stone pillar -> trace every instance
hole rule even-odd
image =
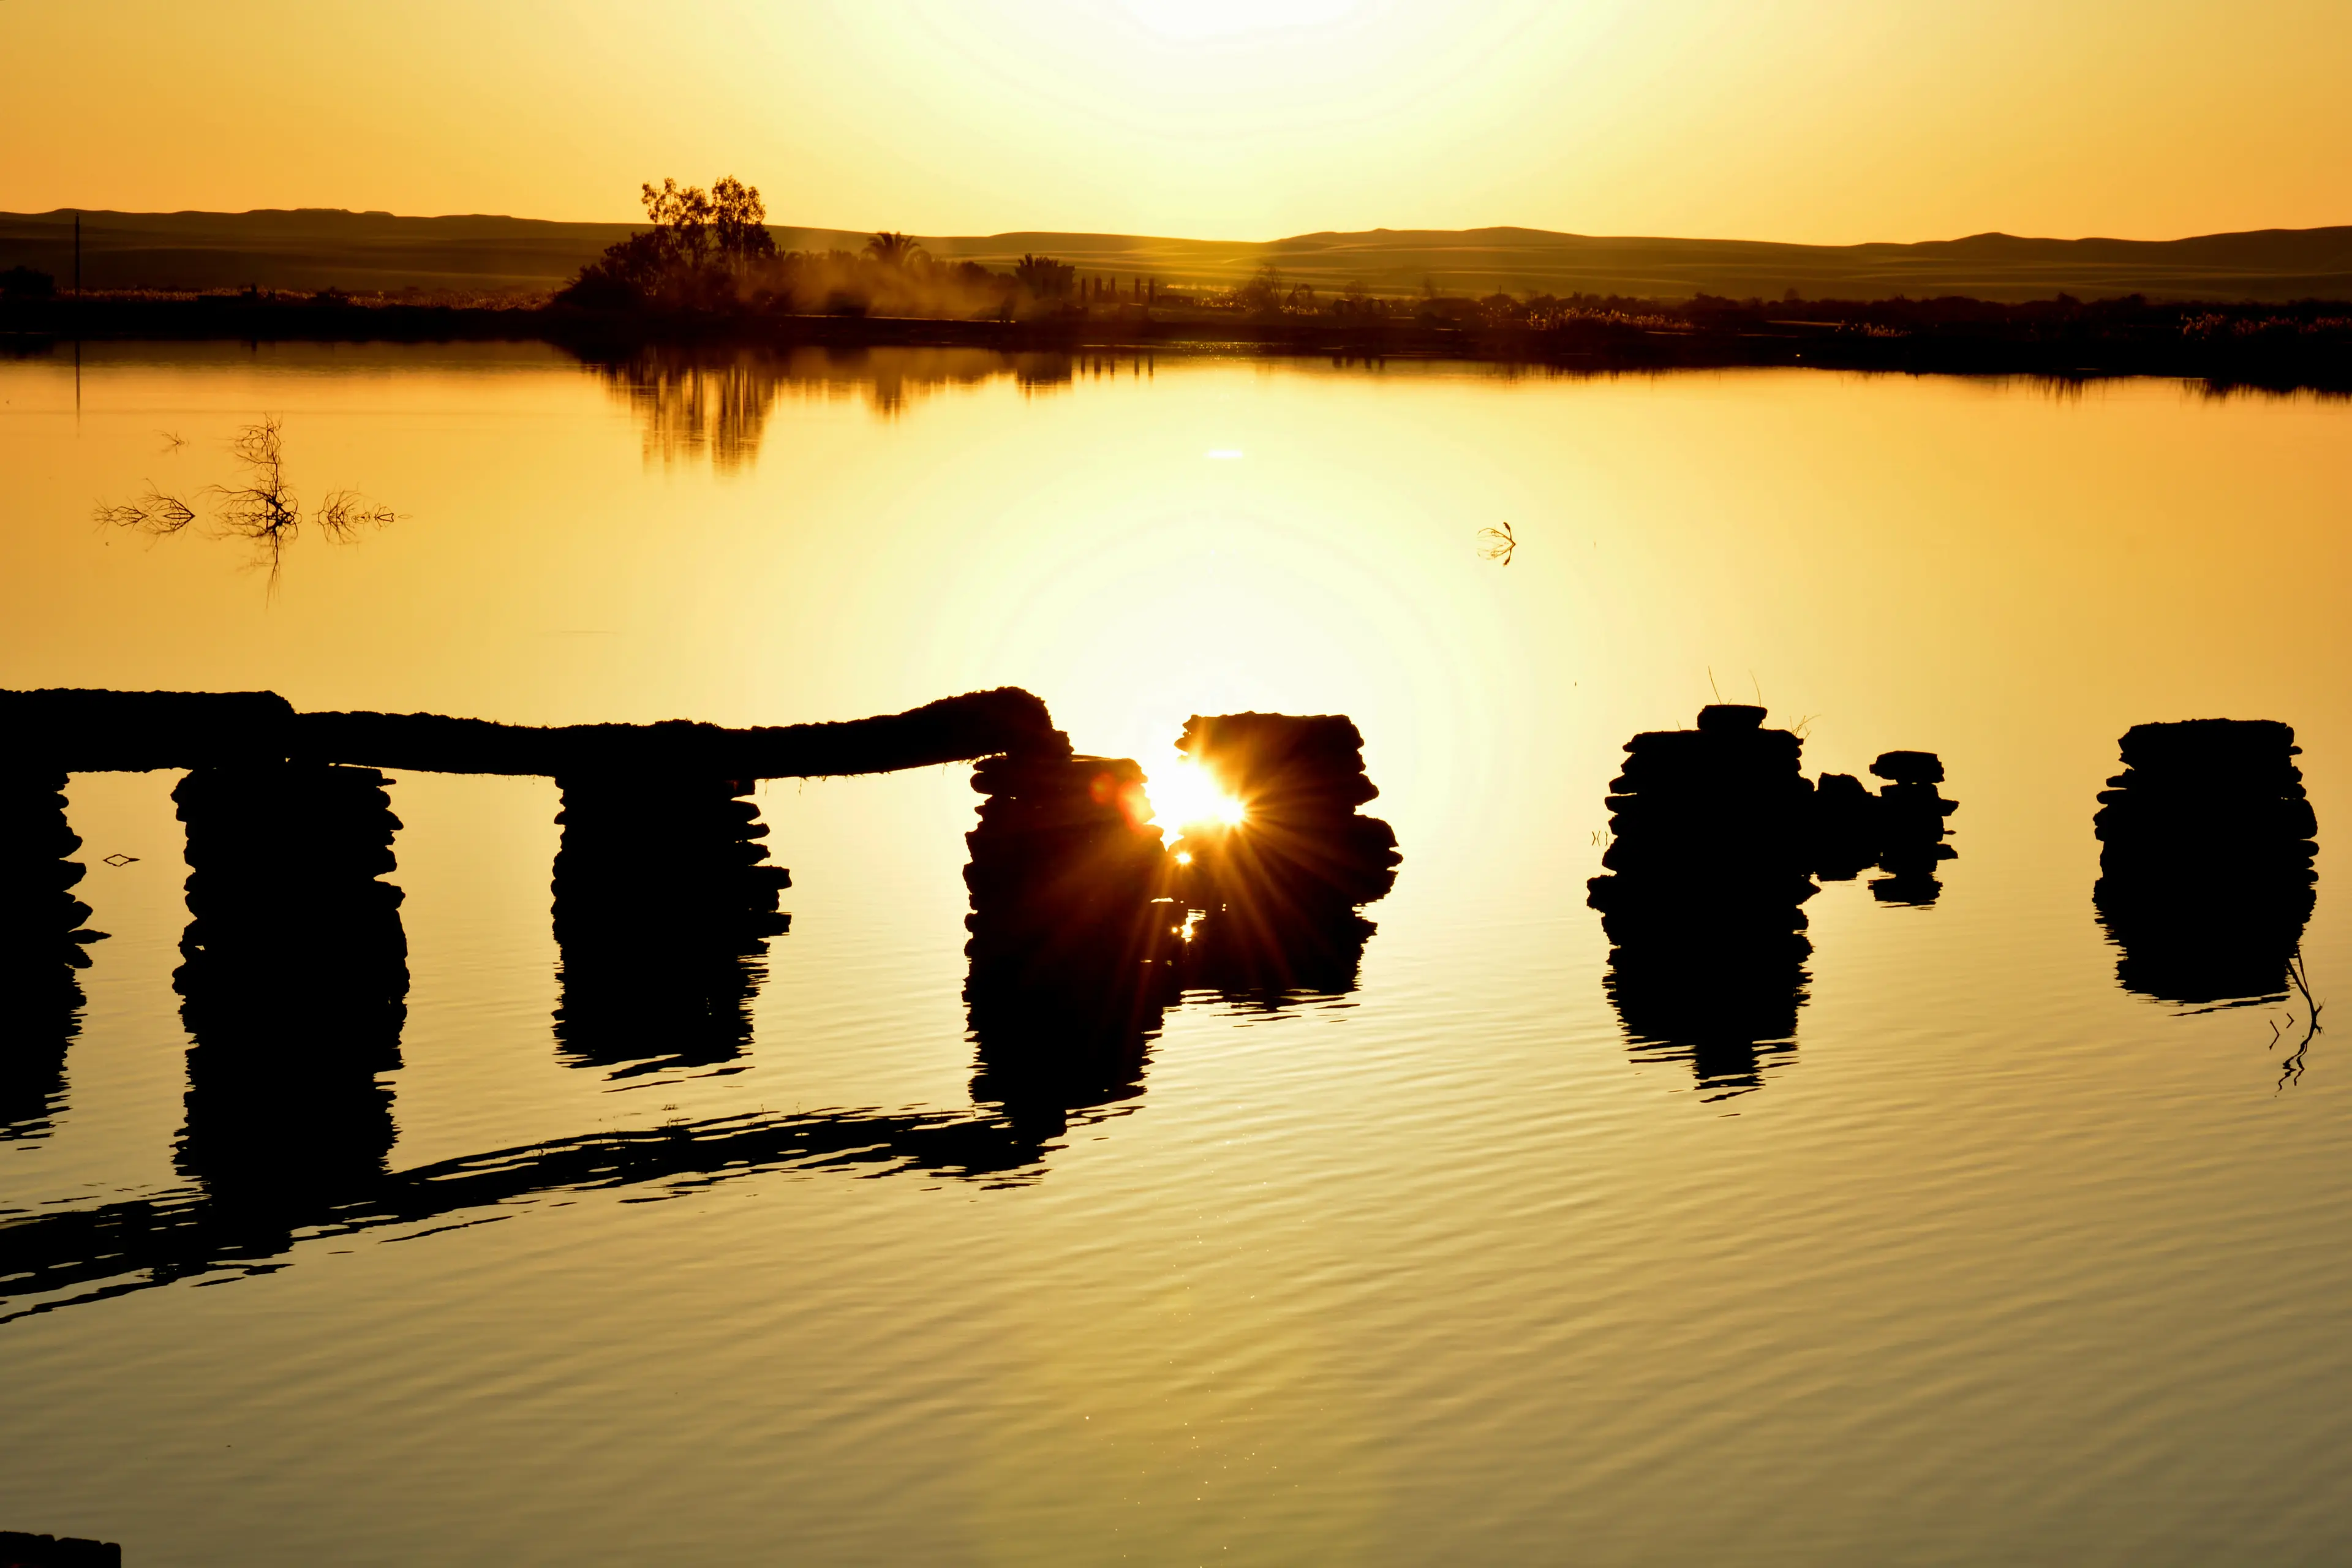
[[[1882,902],[1926,906],[1934,903],[1943,887],[1933,873],[1941,861],[1954,858],[1955,851],[1942,841],[1949,832],[1944,822],[1958,807],[1937,789],[1946,775],[1939,759],[1930,752],[1899,751],[1882,753],[1871,766],[1872,774],[1887,782],[1876,795],[1851,774],[1823,774],[1814,791],[1810,812],[1810,868],[1825,881],[1853,879],[1863,868],[1874,866],[1888,874],[1871,882],[1873,896]]]
[[[980,1060],[971,1093],[976,1102],[1003,1104],[1019,1122],[1057,1125],[1068,1110],[1139,1093],[1146,1052],[1174,994],[1173,954],[1183,925],[1183,910],[1167,896],[1165,854],[1134,762],[1097,757],[1010,756],[985,760],[973,770],[972,788],[986,797],[968,842],[968,1016]]]
[[[87,868],[69,858],[82,845],[67,822],[66,773],[35,769],[0,769],[0,1142],[45,1134],[64,1107],[66,1056],[79,1032],[84,998],[75,973],[90,963],[85,948],[106,934],[86,928],[90,908],[73,894]]]
[[[2117,980],[2126,989],[2170,1003],[2199,1006],[2282,996],[2290,985],[2289,969],[2315,902],[2316,821],[2303,787],[2292,728],[2275,721],[2204,720],[2135,726],[2119,742],[2124,769],[2102,794],[2094,828],[2103,846],[2094,906],[2119,952]]]
[[[222,1197],[260,1207],[290,1206],[362,1188],[383,1171],[394,1137],[391,1090],[377,1076],[397,1068],[408,982],[401,889],[378,879],[395,868],[392,839],[401,825],[389,807],[388,779],[372,768],[272,761],[191,771],[173,792],[186,834],[188,914],[174,984],[192,1041],[180,1167]]]
[[[1235,998],[1276,999],[1290,992],[1336,995],[1354,989],[1363,944],[1375,928],[1357,911],[1392,889],[1400,858],[1391,825],[1357,810],[1379,795],[1363,769],[1361,733],[1346,717],[1242,713],[1191,718],[1178,744],[1244,812],[1237,823],[1189,824],[1177,846],[1179,887],[1189,906],[1201,911],[1184,954],[1185,982]]]
[[[751,782],[617,771],[561,777],[562,839],[552,871],[553,923],[562,955],[562,994],[554,1020],[561,1054],[572,1065],[617,1068],[616,1078],[675,1066],[719,1063],[739,1056],[751,1039],[751,1003],[764,977],[768,938],[789,930],[790,917],[778,908],[791,874],[770,860]]]
[[[1811,788],[1799,769],[1802,741],[1790,731],[1762,729],[1763,709],[1744,704],[1704,708],[1694,730],[1640,734],[1627,743],[1628,759],[1609,799],[1612,837],[1602,862],[1611,874],[1591,879],[1588,897],[1612,944],[1605,988],[1637,1053],[1689,1061],[1703,1090],[1716,1096],[1759,1086],[1763,1059],[1792,1049],[1811,951],[1801,905],[1816,892],[1807,867]]]

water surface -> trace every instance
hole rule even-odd
[[[84,1287],[0,1300],[0,1526],[121,1540],[136,1563],[484,1562],[2324,1562],[2352,1548],[2332,1468],[2352,1428],[2347,1071],[2328,1032],[2282,1083],[2301,997],[2194,1010],[2126,991],[2093,910],[2095,802],[2129,724],[2212,714],[2294,723],[2325,847],[2352,816],[2350,407],[2152,383],[2043,384],[1781,373],[1578,379],[1475,367],[1031,360],[918,352],[593,371],[541,347],[104,347],[0,363],[0,685],[278,690],[299,708],[441,711],[533,723],[694,718],[742,725],[856,717],[1002,683],[1038,692],[1078,746],[1164,768],[1188,713],[1347,712],[1406,857],[1350,991],[1268,1000],[1194,995],[1168,1015],[1134,1092],[1024,1144],[976,1092],[961,992],[968,768],[765,786],[757,801],[796,883],[738,1056],[627,1074],[559,1049],[552,782],[402,774],[394,789],[411,980],[387,1165],[445,1178],[677,1124],[745,1133],[719,1154],[450,1202],[447,1213],[301,1228],[181,1279],[104,1265]],[[1815,896],[1796,1034],[1729,1079],[1627,1034],[1603,990],[1609,948],[1585,900],[1622,743],[1720,696],[1805,725],[1807,770],[1856,772],[1891,747],[1941,754],[1959,851],[1932,907],[1888,906],[1861,879]],[[168,774],[76,774],[68,789],[100,943],[58,1094],[0,1144],[0,1224],[195,1200],[176,1162],[189,1047],[173,989],[184,872]],[[306,498],[351,486],[401,514],[352,545],[299,537],[270,579],[241,544],[103,531],[95,505],[227,477],[226,440],[269,413]],[[2319,1000],[2340,992],[2352,942],[2326,854],[2304,958]],[[1519,542],[1507,566],[1477,537],[1507,521]]]

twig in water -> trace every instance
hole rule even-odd
[[[274,589],[284,548],[297,536],[304,521],[298,496],[286,480],[280,424],[274,415],[242,428],[228,445],[231,455],[247,469],[245,484],[207,487],[198,494],[211,502],[215,537],[244,539],[255,546],[255,566],[268,565]],[[147,493],[134,501],[97,507],[95,516],[100,524],[133,529],[159,537],[179,533],[196,519],[198,512],[184,500],[160,491],[150,482]],[[382,527],[398,520],[392,509],[370,503],[352,489],[331,490],[310,520],[335,542],[352,542],[366,526]],[[185,442],[171,432],[162,432],[177,446]]]
[[[146,493],[133,501],[111,505],[100,504],[94,512],[95,520],[102,524],[132,529],[161,538],[176,533],[195,520],[196,514],[183,500],[163,493],[150,480]]]
[[[2289,959],[2287,973],[2305,1002],[2306,1016],[2306,1028],[2292,1053],[2283,1060],[2281,1075],[2276,1088],[2283,1090],[2289,1084],[2299,1080],[2303,1073],[2309,1047],[2321,1027],[2318,1020],[2321,1008],[2310,990],[2299,944]],[[2281,1037],[2277,1025],[2273,1022],[2274,1046]],[[2290,1026],[2294,1021],[2291,1012],[2288,1016]]]

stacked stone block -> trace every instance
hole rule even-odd
[[[258,1202],[359,1184],[381,1171],[394,1138],[389,1093],[376,1075],[397,1068],[408,979],[399,889],[378,879],[395,868],[392,840],[398,828],[384,775],[370,768],[274,761],[192,771],[173,792],[186,835],[188,921],[174,981],[192,1042],[181,1168],[223,1194]]]
[[[640,1072],[664,1066],[716,1063],[739,1055],[751,1038],[751,1004],[764,975],[768,938],[789,930],[790,917],[779,909],[790,871],[772,864],[750,782],[616,770],[560,777],[562,840],[552,874],[553,926],[562,953],[563,991],[554,1022],[562,1051],[572,1063]]]
[[[1177,745],[1245,809],[1239,824],[1191,824],[1178,845],[1180,889],[1188,906],[1202,911],[1186,952],[1187,983],[1232,995],[1301,990],[1332,994],[1353,989],[1363,944],[1374,928],[1357,910],[1392,889],[1401,857],[1391,826],[1358,809],[1379,795],[1364,769],[1361,733],[1346,716],[1247,713],[1191,717]]]
[[[1607,990],[1634,1043],[1692,1064],[1703,1086],[1723,1091],[1753,1086],[1762,1053],[1789,1047],[1808,979],[1802,965],[1811,952],[1802,905],[1816,891],[1810,874],[1812,789],[1800,770],[1802,740],[1790,731],[1762,728],[1762,708],[1725,704],[1702,709],[1696,729],[1636,735],[1608,800],[1612,839],[1588,892],[1612,945]]]
[[[65,773],[35,769],[0,771],[0,1141],[44,1133],[63,1103],[65,1054],[79,1030],[84,998],[74,972],[90,963],[85,948],[105,934],[87,928],[90,908],[73,894],[87,868],[69,858],[82,845],[67,822]]]
[[[1883,902],[1930,905],[1942,890],[1934,868],[1955,853],[1943,840],[1949,832],[1945,823],[1958,805],[1944,798],[1937,788],[1946,774],[1935,753],[1899,750],[1880,754],[1869,770],[1886,784],[1874,795],[1851,774],[1823,774],[1815,789],[1811,813],[1811,868],[1825,880],[1850,880],[1866,867],[1875,866],[1889,874],[1872,882],[1873,895]]]
[[[1005,1105],[1017,1115],[1053,1118],[1080,1105],[1106,1102],[1137,1091],[1146,1046],[1173,994],[1172,961],[1184,913],[1168,896],[1166,856],[1137,764],[1126,759],[1027,754],[990,758],[975,766],[971,786],[983,796],[964,875],[970,896],[967,1005],[980,1058],[974,1100]]]
[[[2274,997],[2287,989],[2290,965],[2315,901],[2316,823],[2294,758],[2301,753],[2289,725],[2269,721],[2200,720],[2134,726],[2119,742],[2124,769],[2102,794],[2094,828],[2103,847],[2094,904],[2119,949],[2118,981],[2129,990],[2179,1004],[2207,1005]]]

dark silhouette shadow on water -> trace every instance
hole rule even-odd
[[[572,1065],[612,1067],[617,1079],[682,1066],[713,1066],[735,1059],[751,1042],[751,1001],[765,977],[768,938],[789,930],[790,917],[778,909],[790,872],[771,864],[751,782],[618,770],[561,776],[562,840],[552,868],[553,925],[562,953],[562,996],[554,1017],[559,1050]]]
[[[59,1298],[0,1312],[0,1321],[224,1270],[264,1272],[290,1249],[294,1227],[315,1238],[348,1236],[394,1226],[440,1228],[499,1221],[535,1197],[603,1189],[658,1188],[635,1199],[684,1195],[726,1181],[781,1171],[846,1170],[867,1175],[910,1170],[992,1183],[1017,1181],[1045,1155],[1046,1146],[1001,1119],[958,1113],[846,1111],[788,1116],[744,1115],[550,1140],[389,1172],[341,1196],[296,1193],[259,1205],[200,1187],[0,1223],[0,1304],[39,1295]]]
[[[70,858],[82,845],[67,822],[64,773],[14,769],[0,772],[0,1015],[6,1022],[0,1038],[0,1142],[43,1136],[65,1106],[65,1063],[71,1042],[79,1034],[84,998],[75,972],[89,964],[86,947],[104,935],[85,926],[91,910],[72,893],[87,868]]]
[[[2094,826],[2102,843],[2101,874],[2093,895],[2097,916],[2119,951],[2116,975],[2124,989],[2169,1004],[2195,1009],[2268,1004],[2288,999],[2302,933],[2315,904],[2316,821],[2305,795],[2292,728],[2274,721],[2207,720],[2134,726],[2120,741],[2124,769],[2102,794]]]
[[[276,1211],[289,1224],[320,1203],[365,1189],[383,1175],[394,1138],[391,1089],[378,1076],[398,1069],[408,980],[400,889],[377,879],[395,868],[392,842],[397,828],[383,775],[371,769],[294,762],[195,769],[173,792],[186,834],[188,914],[174,984],[190,1037],[186,1120],[176,1153],[178,1169],[258,1222]]]
[[[1801,773],[1802,738],[1790,731],[1764,729],[1762,707],[1719,703],[1702,710],[1696,729],[1635,735],[1610,797],[1612,840],[1588,893],[1612,946],[1604,986],[1638,1058],[1688,1062],[1704,1099],[1720,1099],[1760,1087],[1766,1067],[1793,1053],[1800,1013],[1808,996],[1809,922],[1802,906],[1819,891],[1812,879],[1850,880],[1873,865],[1888,873],[1871,884],[1880,902],[1932,905],[1942,889],[1932,869],[1953,853],[1942,841],[1955,804],[1941,797],[1942,764],[1931,752],[1885,752],[1871,770],[1888,784],[1875,795],[1853,775],[1825,774],[1816,786]]]

